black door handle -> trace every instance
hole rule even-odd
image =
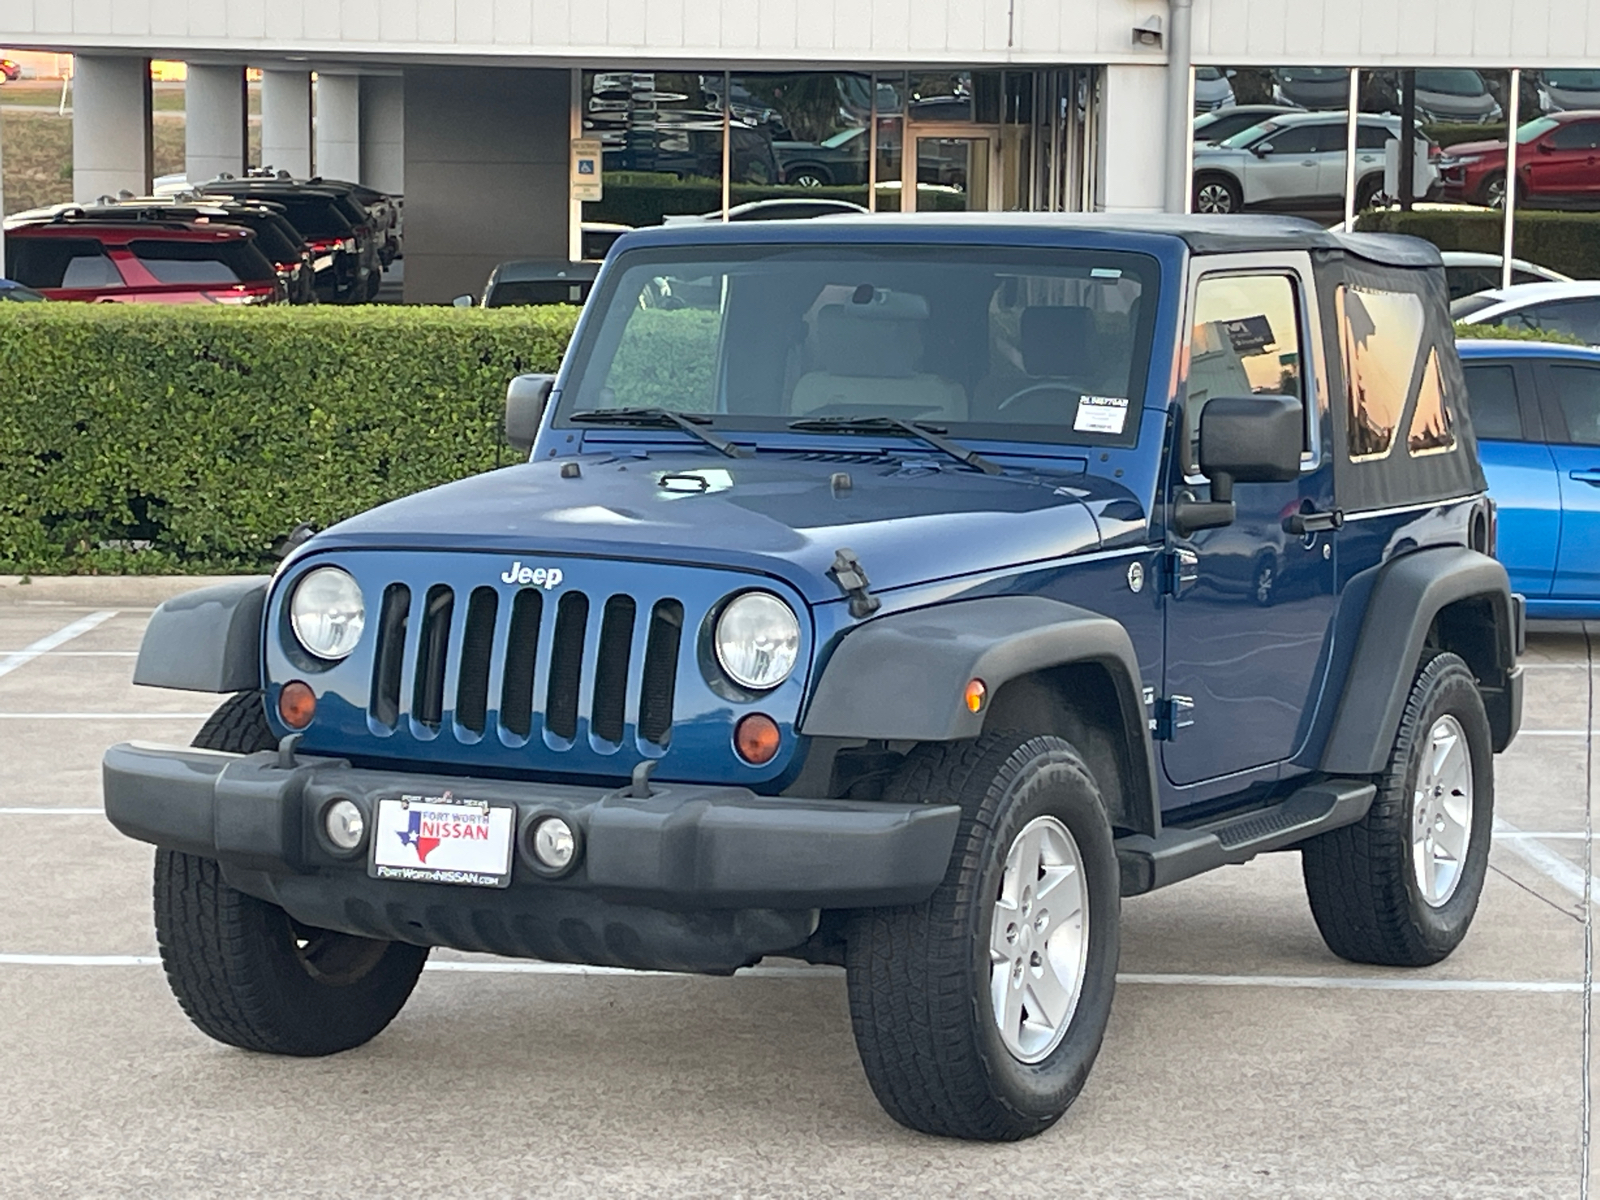
[[[1306,509],[1292,514],[1284,519],[1283,526],[1286,532],[1299,536],[1337,530],[1343,527],[1345,516],[1342,510],[1319,511],[1312,509]]]

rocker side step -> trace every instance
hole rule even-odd
[[[1364,817],[1377,792],[1373,782],[1332,779],[1302,788],[1277,804],[1192,827],[1169,827],[1156,836],[1134,835],[1116,839],[1124,896],[1142,894],[1225,865],[1243,864],[1259,853],[1290,847],[1312,836],[1355,823]]]

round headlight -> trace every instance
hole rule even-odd
[[[788,604],[769,593],[752,591],[738,596],[725,607],[716,625],[715,650],[721,667],[735,683],[753,690],[769,689],[783,682],[793,670],[798,656],[800,633],[798,618]]]
[[[325,659],[343,659],[354,649],[364,628],[365,612],[363,597],[355,580],[343,570],[332,567],[322,567],[309,572],[297,585],[291,601],[290,613],[293,630],[301,645],[314,656]]]

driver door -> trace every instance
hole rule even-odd
[[[1306,413],[1300,476],[1289,483],[1237,483],[1232,491],[1237,513],[1231,524],[1182,536],[1169,532],[1165,617],[1164,736],[1160,749],[1165,775],[1180,788],[1290,759],[1304,740],[1325,673],[1324,644],[1332,620],[1336,590],[1335,531],[1326,528],[1300,535],[1289,528],[1290,516],[1330,518],[1334,505],[1333,459],[1323,441],[1325,387],[1315,366],[1317,345],[1307,331],[1320,329],[1308,258],[1298,270],[1284,269],[1282,257],[1237,256],[1238,267],[1207,272],[1193,287],[1184,419],[1171,498],[1210,499],[1210,485],[1198,471],[1198,441],[1204,405],[1213,398],[1277,394],[1299,397]]]

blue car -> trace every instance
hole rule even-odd
[[[1463,339],[1459,344],[1482,465],[1498,508],[1498,556],[1509,572],[1513,589],[1525,595],[1530,618],[1600,618],[1600,350],[1557,344]]]

